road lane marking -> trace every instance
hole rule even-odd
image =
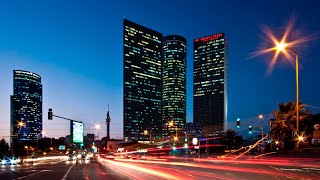
[[[25,176],[23,176],[15,179],[18,179],[16,180],[26,178],[34,175],[42,172],[53,171],[51,170],[41,170],[39,171]]]
[[[313,170],[320,171],[320,169],[314,168],[304,168],[302,169]]]
[[[60,180],[66,180],[66,179],[72,168],[75,164],[73,164],[67,171],[64,175],[62,179]]]
[[[300,172],[304,170],[292,168],[280,168],[281,170],[292,171],[300,171]]]

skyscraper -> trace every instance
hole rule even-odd
[[[13,70],[13,94],[11,97],[11,133],[12,139],[22,141],[36,141],[38,137],[41,138],[42,124],[42,90],[41,77],[37,74],[27,71],[17,70]]]
[[[163,35],[160,33],[125,19],[124,20],[124,49],[123,53],[124,63],[124,97],[123,101],[124,109],[124,115],[123,119],[124,123],[123,131],[125,139],[141,141],[142,140],[146,141],[150,140],[150,136],[153,139],[161,137],[163,125],[162,116],[162,62],[161,58],[162,46],[162,41]]]
[[[162,96],[163,110],[163,117],[164,123],[168,126],[168,121],[173,121],[173,127],[169,127],[165,127],[164,136],[169,136],[175,133],[182,133],[185,131],[186,115],[186,39],[180,36],[174,35],[164,36],[163,41],[163,92]]]
[[[226,39],[224,33],[221,33],[213,35],[195,39],[194,42],[194,123],[203,123],[205,129],[206,128],[212,132],[222,131],[226,129],[227,115],[227,44]]]

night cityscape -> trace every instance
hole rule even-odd
[[[320,179],[320,102],[318,77],[320,38],[320,23],[319,2],[315,0],[305,1],[295,0],[273,1],[211,1],[207,0],[191,1],[142,1],[46,1],[33,0],[0,2],[0,179],[47,179],[58,180],[135,179],[139,180],[162,179],[195,180],[225,179]]]

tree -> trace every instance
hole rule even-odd
[[[3,138],[0,142],[0,153],[1,155],[6,154],[9,152],[9,146],[5,139]]]
[[[273,140],[279,140],[284,143],[288,143],[287,142],[292,140],[292,132],[296,132],[296,105],[294,102],[290,101],[282,104],[283,103],[278,103],[278,110],[273,110],[273,115],[275,116],[275,120],[272,123],[271,136]],[[299,124],[309,118],[311,114],[311,112],[305,108],[306,105],[299,102]],[[303,127],[299,126],[299,130],[305,130],[306,127]]]
[[[230,129],[229,129],[227,130],[223,133],[223,139],[227,149],[233,149],[237,148],[242,145],[243,141],[242,137],[237,134],[239,133],[234,130]]]

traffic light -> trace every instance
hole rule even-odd
[[[52,110],[53,109],[49,108],[48,113],[48,120],[52,120],[53,116]]]
[[[240,126],[240,118],[238,118],[237,121],[237,127],[239,130]]]
[[[250,124],[249,129],[249,134],[252,134],[252,126]]]

